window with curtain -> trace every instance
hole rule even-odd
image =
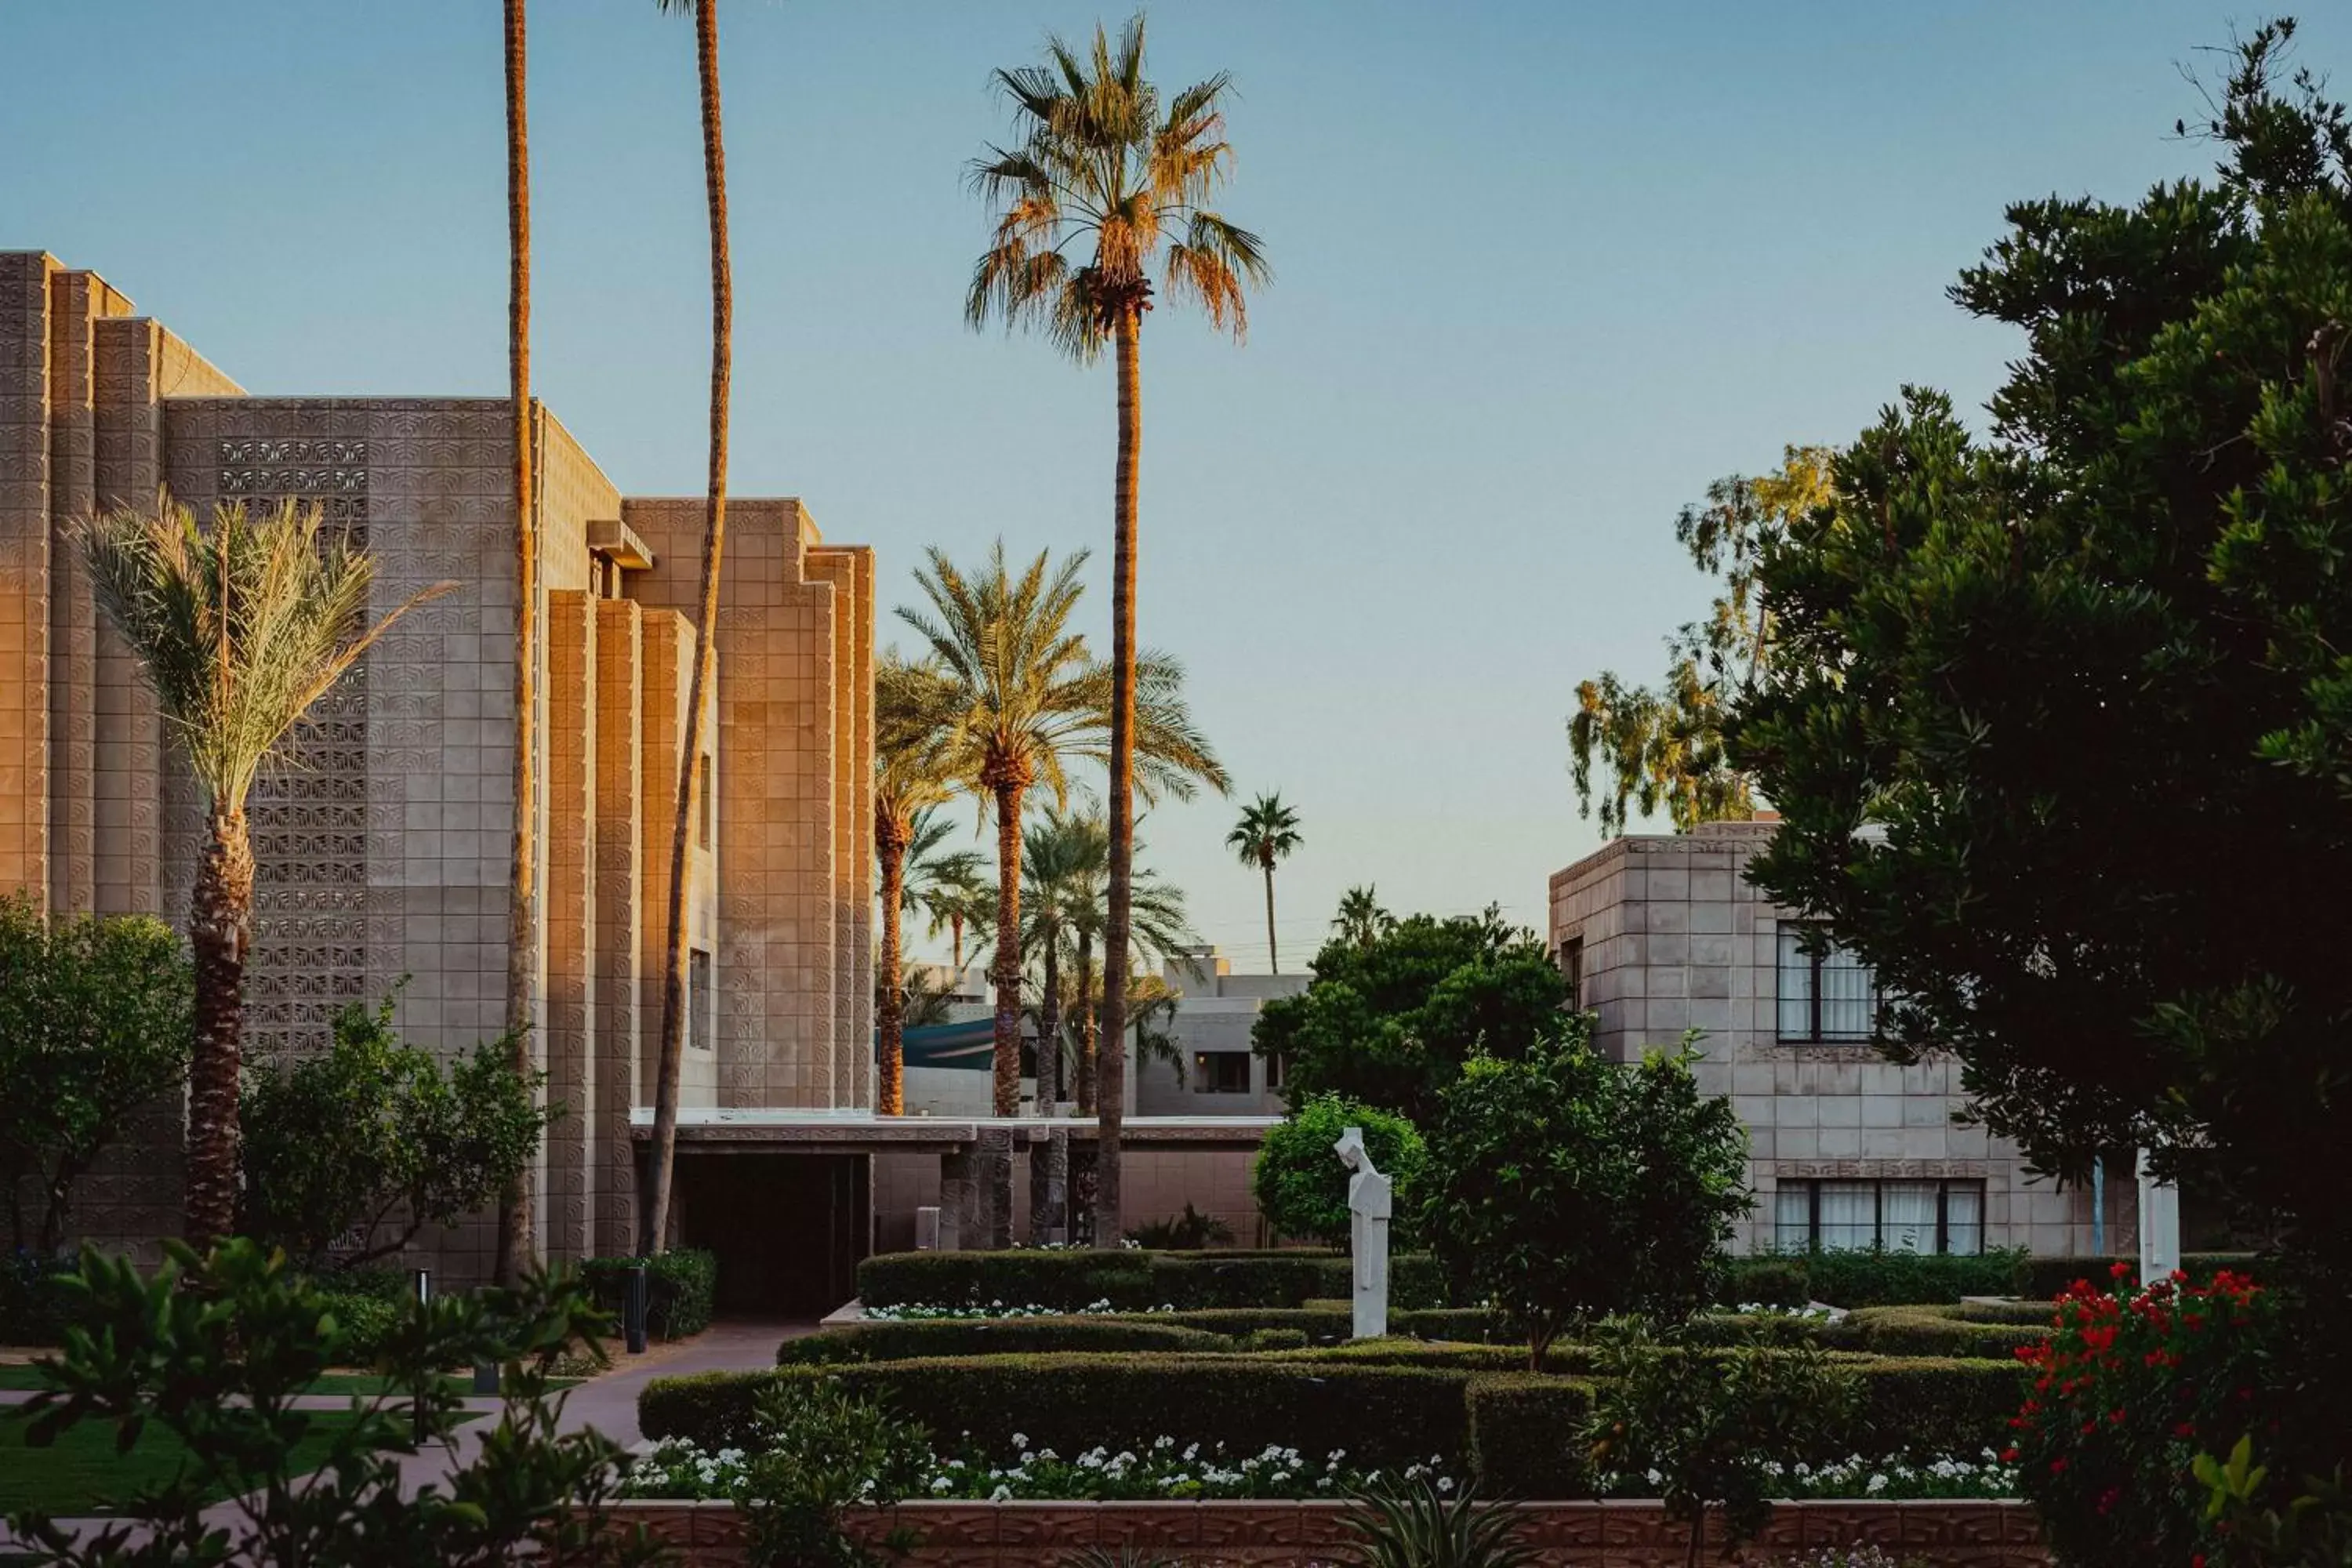
[[[1872,968],[1848,951],[1832,945],[1820,952],[1807,952],[1803,942],[1809,927],[1801,922],[1783,921],[1778,926],[1777,1002],[1778,1037],[1784,1041],[1811,1042],[1866,1041],[1875,1037],[1879,998]]]
[[[1984,1190],[1982,1182],[1958,1180],[1807,1180],[1779,1182],[1774,1199],[1775,1241],[1782,1250],[1883,1249],[1924,1254],[1978,1254],[1984,1248]]]

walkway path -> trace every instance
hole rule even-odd
[[[627,1448],[643,1441],[637,1420],[637,1397],[653,1378],[721,1371],[753,1370],[772,1366],[780,1342],[814,1331],[815,1323],[725,1321],[690,1340],[670,1344],[654,1343],[643,1356],[616,1352],[610,1371],[569,1391],[561,1425],[567,1431],[593,1427]],[[500,1407],[496,1398],[467,1398],[466,1405],[481,1415],[460,1429],[450,1447],[431,1448],[401,1458],[402,1484],[406,1492],[443,1479],[478,1450],[481,1434]],[[313,1395],[301,1398],[299,1407],[337,1411],[349,1408],[350,1395]],[[208,1518],[217,1523],[235,1524],[235,1504],[222,1503],[208,1510]],[[111,1521],[95,1519],[64,1521],[79,1533],[93,1533]],[[0,1406],[20,1404],[31,1397],[30,1391],[0,1391]],[[0,1550],[10,1544],[9,1531],[0,1523]]]

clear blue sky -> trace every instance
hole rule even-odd
[[[1503,909],[1540,925],[1546,876],[1598,842],[1570,792],[1563,724],[1578,678],[1609,665],[1641,678],[1706,593],[1672,543],[1672,515],[1717,475],[1770,464],[1783,443],[1848,438],[1907,380],[1979,404],[2015,342],[1952,310],[1941,290],[1999,230],[2005,200],[2055,191],[2122,198],[2210,160],[2168,132],[2197,101],[2174,66],[2260,14],[2182,3],[1433,4],[1170,0],[1152,13],[1152,72],[1171,85],[1225,67],[1239,85],[1228,214],[1262,232],[1279,272],[1239,350],[1172,309],[1151,317],[1145,344],[1143,635],[1189,661],[1193,701],[1244,792],[1278,787],[1302,812],[1307,843],[1280,876],[1286,966],[1304,963],[1344,887],[1371,880],[1395,910]],[[501,109],[496,0],[6,0],[0,23],[0,247],[39,247],[100,271],[257,392],[495,394],[504,388]],[[985,72],[1034,58],[1043,35],[1127,15],[1073,4],[728,3],[721,21],[738,317],[733,486],[802,496],[829,536],[879,548],[885,605],[902,600],[920,547],[1108,550],[1114,407],[1108,373],[1073,370],[1038,342],[968,333],[959,307],[984,226],[961,167],[1003,122]],[[689,26],[642,0],[537,0],[532,47],[537,390],[628,491],[697,491],[703,464],[708,295]],[[1201,930],[1249,968],[1265,958],[1259,884],[1222,849],[1231,805],[1167,809],[1147,825],[1150,860],[1189,889]],[[2352,15],[2309,5],[2303,58],[2352,70]]]

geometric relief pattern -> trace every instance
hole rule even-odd
[[[245,1022],[251,1048],[268,1060],[323,1043],[337,1011],[367,996],[370,898],[368,885],[368,670],[364,660],[318,701],[289,738],[284,758],[263,770],[249,793],[247,813],[256,862],[252,951],[247,969]],[[366,548],[365,441],[225,440],[218,442],[220,490],[256,510],[292,500],[321,507],[327,537]]]

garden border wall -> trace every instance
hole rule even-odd
[[[919,1531],[922,1542],[901,1560],[911,1568],[1051,1568],[1089,1547],[1131,1548],[1179,1557],[1186,1563],[1258,1568],[1339,1559],[1350,1542],[1344,1503],[1265,1501],[1182,1502],[910,1502],[891,1512],[856,1515],[852,1531],[877,1544],[894,1521]],[[1899,1556],[1923,1555],[1951,1568],[2047,1568],[2034,1511],[2021,1501],[1820,1500],[1779,1504],[1764,1532],[1737,1561],[1764,1562],[1830,1546],[1876,1544]],[[1687,1535],[1654,1501],[1569,1501],[1508,1504],[1525,1519],[1524,1534],[1544,1568],[1677,1568],[1685,1558]],[[640,1501],[614,1506],[616,1524],[643,1523],[693,1568],[731,1568],[744,1563],[740,1518],[728,1502]],[[1723,1560],[1710,1544],[1709,1562]]]

